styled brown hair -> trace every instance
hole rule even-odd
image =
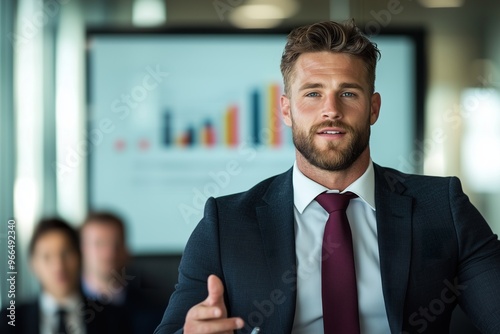
[[[99,211],[95,212],[90,212],[85,219],[80,229],[81,234],[86,225],[92,224],[97,224],[108,225],[117,227],[120,232],[122,239],[124,242],[126,238],[125,225],[122,219],[117,215],[113,213],[104,211]]]
[[[73,246],[79,257],[81,257],[81,253],[80,248],[78,232],[66,222],[59,218],[45,218],[40,221],[35,228],[32,235],[29,245],[29,253],[30,257],[33,256],[36,244],[41,237],[46,234],[52,232],[60,232],[66,235],[70,241]]]
[[[281,72],[283,77],[285,88],[285,94],[289,94],[295,63],[301,54],[311,52],[332,51],[330,52],[346,53],[360,57],[365,63],[369,81],[372,93],[374,90],[376,64],[380,56],[380,52],[376,44],[370,41],[355,24],[354,18],[344,23],[339,23],[331,21],[320,22],[309,25],[296,28],[288,35],[287,40],[281,60]]]

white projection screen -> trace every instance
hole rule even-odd
[[[130,247],[134,254],[167,253],[181,253],[190,234],[202,216],[204,203],[208,197],[245,191],[259,181],[289,169],[295,161],[290,129],[280,121],[279,99],[283,89],[279,66],[287,32],[215,31],[198,29],[194,31],[88,31],[87,78],[88,112],[87,138],[89,145],[88,174],[88,207],[92,210],[110,210],[122,216],[127,224]],[[382,165],[398,168],[407,172],[420,172],[424,157],[421,148],[424,77],[423,34],[419,31],[395,32],[379,34],[372,38],[378,45],[382,54],[377,70],[376,89],[382,96],[381,117],[372,128],[371,148],[373,160]]]

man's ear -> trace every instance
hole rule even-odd
[[[287,96],[283,94],[280,99],[280,102],[281,110],[284,122],[287,126],[291,127],[292,125],[292,120],[291,111],[290,100]]]
[[[371,100],[370,119],[370,125],[373,125],[378,119],[380,111],[381,105],[381,97],[379,93],[375,93],[371,95]]]

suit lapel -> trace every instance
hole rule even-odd
[[[412,208],[413,198],[402,194],[406,189],[403,184],[404,176],[375,164],[375,176],[376,214],[381,274],[384,298],[390,327],[392,333],[400,333],[402,329],[405,299],[409,276],[411,257],[412,235]]]
[[[274,329],[272,332],[279,333],[279,332],[290,333],[292,329],[295,311],[296,281],[296,265],[293,202],[292,169],[276,177],[269,187],[263,198],[265,205],[256,208],[257,212],[257,217],[265,250],[265,254],[266,260],[272,281],[269,285],[270,292],[276,289],[280,290],[284,295],[286,299],[284,303],[275,307],[278,310],[280,322],[279,327]]]

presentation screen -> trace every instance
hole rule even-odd
[[[88,190],[89,210],[110,210],[121,215],[127,223],[129,244],[134,253],[181,253],[193,229],[202,217],[206,198],[245,191],[261,180],[286,171],[294,164],[295,156],[290,130],[281,120],[279,102],[283,87],[279,66],[286,39],[286,33],[200,33],[88,33],[88,137],[93,143],[88,166]],[[372,128],[371,146],[373,160],[377,163],[413,172],[419,170],[421,162],[413,158],[418,131],[417,44],[412,36],[403,34],[379,35],[373,39],[383,53],[377,69],[376,91],[382,95],[382,106],[379,120]]]

